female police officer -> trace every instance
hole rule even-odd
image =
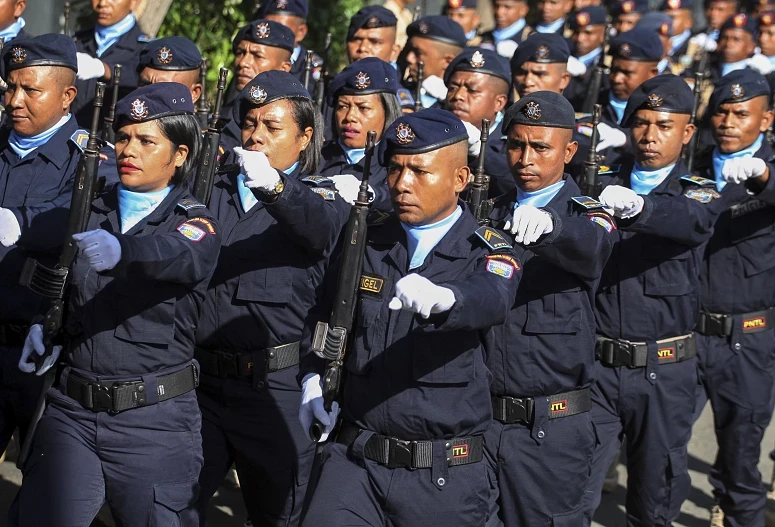
[[[329,102],[333,109],[331,127],[337,137],[323,146],[321,158],[321,174],[332,179],[343,198],[352,203],[355,199],[364,168],[367,131],[373,130],[377,132],[377,142],[381,139],[383,133],[402,113],[396,93],[399,87],[396,69],[392,65],[373,56],[351,63],[333,79],[330,89],[332,96]],[[374,206],[383,210],[392,210],[386,183],[386,169],[379,164],[375,155],[370,166],[370,183],[375,195]]]
[[[233,149],[239,165],[226,166],[215,184],[211,203],[225,236],[219,264],[210,283],[197,334],[196,356],[202,367],[202,384],[198,393],[203,416],[204,467],[200,479],[202,512],[231,466],[235,463],[249,517],[255,525],[297,525],[314,449],[298,422],[298,410],[301,397],[296,379],[302,327],[315,298],[330,253],[350,207],[337,196],[329,181],[313,176],[319,160],[322,130],[321,119],[307,91],[292,75],[281,71],[265,71],[254,78],[238,95],[233,114],[241,129],[242,147]]]
[[[74,266],[67,323],[65,364],[57,387],[48,392],[49,404],[40,422],[24,475],[15,523],[22,526],[59,525],[88,525],[107,499],[117,523],[124,525],[190,525],[197,522],[195,503],[201,464],[200,416],[194,392],[199,375],[192,360],[194,331],[207,284],[217,259],[220,243],[217,223],[204,206],[191,198],[186,184],[200,149],[200,134],[188,87],[175,83],[157,83],[136,90],[116,104],[116,157],[122,183],[93,202],[88,231],[74,236],[80,250]],[[28,334],[19,368],[33,372],[32,353],[44,353],[41,325],[34,325]]]

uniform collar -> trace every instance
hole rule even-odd
[[[69,144],[70,138],[78,128],[78,124],[73,117],[68,122],[63,125],[45,144],[39,147],[29,155],[18,162],[26,162],[40,156],[45,158],[57,167],[61,169],[70,158],[73,152]],[[8,144],[6,134],[5,149],[8,159],[17,159],[16,153],[12,150]]]

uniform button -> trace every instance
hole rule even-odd
[[[263,381],[258,381],[256,385],[259,388],[264,388],[265,384]]]
[[[144,385],[140,385],[138,388],[138,392],[144,392]]]
[[[734,344],[734,348],[737,352],[738,351],[741,349],[741,345],[739,342]]]
[[[444,486],[446,482],[444,478],[440,477],[437,481],[438,486]]]
[[[445,449],[449,449],[451,445],[449,445],[451,444],[447,442],[446,444],[445,442]]]
[[[541,439],[545,437],[545,432],[543,430],[539,430],[537,434],[537,436],[540,440]]]
[[[655,372],[651,372],[650,374],[649,372],[649,378],[652,380],[656,380],[657,378],[657,374]]]
[[[273,359],[275,357],[275,353],[274,351],[270,351],[268,355],[270,359]]]

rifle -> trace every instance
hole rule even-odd
[[[306,50],[306,56],[305,60],[304,71],[303,84],[305,89],[309,89],[308,88],[310,82],[312,66],[313,58],[313,50]]]
[[[210,200],[218,158],[218,151],[220,140],[220,113],[229,69],[220,67],[217,92],[212,118],[204,137],[203,148],[199,161],[192,195],[199,201],[207,205]]]
[[[67,303],[69,273],[78,252],[77,245],[72,236],[85,231],[88,225],[97,178],[99,159],[100,140],[98,136],[99,120],[105,92],[105,83],[97,83],[96,93],[93,103],[94,110],[88,142],[78,166],[72,196],[64,247],[55,267],[50,269],[30,257],[26,260],[19,283],[36,293],[51,299],[51,303],[42,324],[45,352],[43,356],[33,355],[36,367],[40,368],[46,359],[52,355],[55,340],[58,336],[62,327]],[[52,366],[45,374],[41,391],[37,401],[36,407],[17,461],[17,467],[22,470],[29,456],[33,439],[40,419],[45,409],[46,395],[56,380],[57,368]]]
[[[598,127],[601,117],[601,104],[595,104],[593,108],[592,117],[592,123],[593,127],[589,151],[586,159],[584,162],[584,175],[580,185],[582,195],[597,199],[601,193],[602,187],[598,177],[599,165],[596,149],[599,141]]]
[[[605,57],[612,26],[609,23],[605,28],[604,40],[601,53],[597,58],[591,75],[587,93],[582,106],[582,113],[591,113],[599,97],[603,78],[607,69],[605,65]]]
[[[422,85],[424,78],[424,62],[420,61],[418,64],[417,75],[417,82],[415,92],[415,106],[414,111],[418,112],[423,109],[422,104],[421,98],[422,90]]]
[[[467,197],[467,201],[470,209],[481,226],[489,223],[489,216],[493,207],[493,202],[488,199],[488,194],[490,178],[485,172],[484,166],[486,146],[489,138],[489,133],[490,121],[487,119],[482,119],[480,150],[477,166]]]
[[[103,121],[102,136],[102,140],[114,144],[115,142],[115,133],[113,129],[113,125],[115,117],[115,107],[117,103],[119,95],[119,86],[121,75],[122,65],[116,64],[113,69],[112,86],[111,103],[108,108],[106,115]]]
[[[69,36],[69,24],[71,5],[69,1],[64,3],[64,29],[63,33],[68,36]]]
[[[203,57],[200,67],[200,72],[199,81],[202,87],[202,91],[196,105],[196,114],[200,124],[200,128],[204,130],[208,128],[209,120],[209,105],[206,96],[206,79],[208,62],[207,58]]]
[[[416,5],[413,12],[413,17],[412,22],[414,22],[421,18],[422,12],[422,8],[420,5]]]
[[[323,109],[323,105],[325,98],[325,91],[328,79],[329,72],[328,69],[328,64],[330,53],[330,49],[332,41],[332,35],[330,32],[326,34],[323,62],[323,70],[316,82],[315,97],[315,105],[322,114]]]
[[[695,73],[694,77],[693,98],[694,96],[692,112],[690,119],[690,124],[696,124],[697,114],[700,102],[701,102],[701,93],[704,74],[698,69]],[[690,141],[687,146],[685,153],[685,161],[687,168],[690,173],[693,170],[695,153],[699,143],[699,127],[695,127],[694,133]]]
[[[369,131],[367,135],[364,170],[357,198],[352,208],[343,236],[344,244],[341,256],[341,264],[332,312],[328,323],[318,321],[313,337],[311,350],[319,356],[329,361],[323,379],[323,397],[325,410],[329,412],[340,391],[342,372],[349,338],[352,330],[365,250],[367,226],[366,220],[369,210],[369,193],[368,186],[376,136],[376,131]],[[316,419],[310,427],[309,436],[316,441],[321,437],[325,427]]]

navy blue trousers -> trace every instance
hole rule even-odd
[[[43,378],[18,370],[18,363],[21,357],[22,347],[16,347],[0,346],[0,454],[4,452],[14,431],[18,426],[19,432],[19,439],[23,442],[42,387]]]
[[[315,445],[302,430],[298,417],[301,395],[296,378],[297,366],[269,374],[269,379],[257,379],[252,382],[233,379],[217,379],[203,374],[198,394],[203,418],[202,432],[204,464],[200,477],[201,492],[199,501],[201,525],[205,525],[205,513],[208,502],[221,484],[233,463],[239,478],[242,495],[250,519],[255,527],[298,525],[315,449]]]
[[[593,456],[592,476],[586,497],[591,515],[599,504],[602,486],[609,467],[622,443],[622,437],[626,435],[626,453],[628,473],[626,504],[627,525],[633,527],[668,527],[679,516],[681,504],[688,496],[691,485],[687,464],[688,460],[687,446],[691,435],[698,380],[697,359],[691,359],[680,363],[658,365],[650,363],[647,367],[635,369],[603,367],[599,362],[596,369],[597,381],[592,390],[593,402],[592,415],[600,442]],[[650,355],[656,361],[656,348]]]
[[[713,410],[715,432],[719,449],[709,477],[715,497],[725,514],[725,525],[729,527],[751,527],[764,525],[764,513],[767,489],[762,481],[758,467],[762,439],[772,416],[775,399],[772,392],[775,385],[775,327],[765,331],[748,334],[737,332],[730,338],[698,336],[698,349],[703,387]]]

